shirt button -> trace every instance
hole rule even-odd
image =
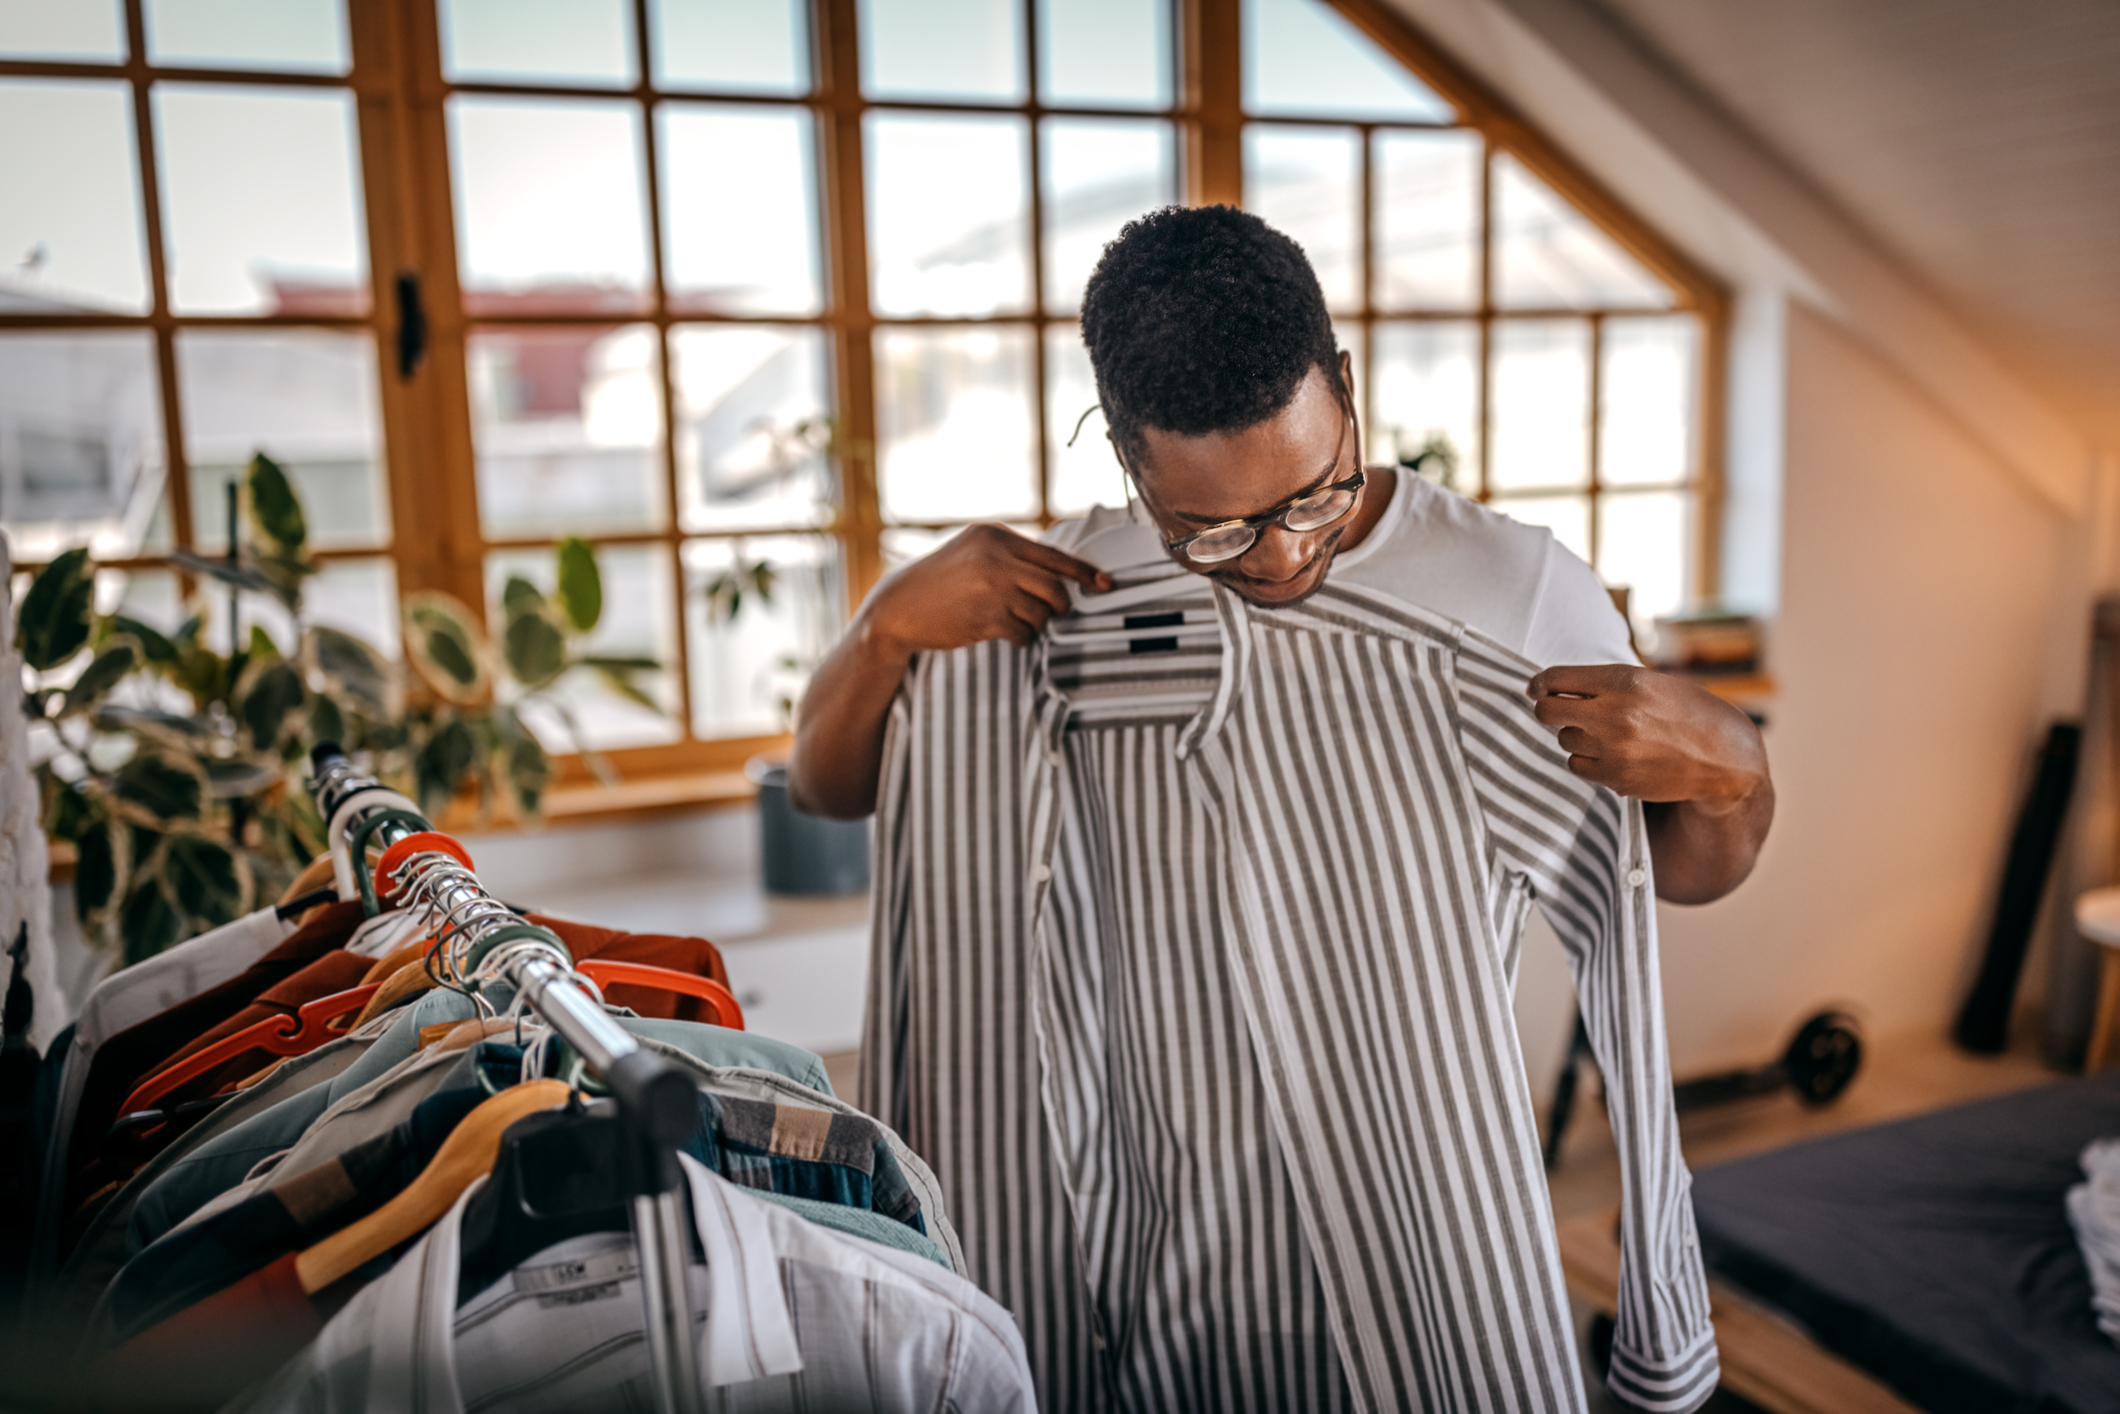
[[[1639,867],[1635,867],[1626,874],[1626,883],[1631,888],[1640,888],[1647,882],[1647,874],[1645,870]]]
[[[1050,879],[1052,871],[1048,865],[1041,863],[1034,866],[1031,872],[1032,879],[1038,883],[1044,883]]]

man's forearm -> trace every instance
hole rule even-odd
[[[860,818],[874,811],[888,712],[913,655],[903,647],[883,639],[864,618],[859,618],[812,678],[799,710],[788,778],[791,803],[807,813],[842,819]]]
[[[1648,803],[1645,808],[1658,897],[1675,904],[1702,904],[1715,901],[1733,891],[1750,874],[1772,823],[1775,801],[1772,781],[1763,776],[1754,789],[1735,799],[1694,800]]]

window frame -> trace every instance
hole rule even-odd
[[[1046,330],[1078,317],[1046,306],[1043,118],[1141,118],[1171,125],[1179,200],[1242,205],[1244,132],[1251,123],[1358,130],[1362,142],[1360,307],[1335,318],[1364,332],[1358,383],[1366,430],[1371,420],[1377,323],[1425,317],[1478,321],[1479,500],[1492,497],[1485,471],[1493,439],[1489,346],[1496,321],[1563,312],[1495,309],[1491,296],[1493,168],[1498,155],[1510,155],[1675,292],[1670,313],[1693,313],[1701,323],[1691,491],[1696,499],[1692,592],[1710,600],[1718,588],[1728,301],[1724,288],[1475,78],[1379,0],[1324,0],[1456,110],[1455,121],[1436,123],[1246,114],[1242,103],[1241,0],[1170,0],[1171,103],[1165,109],[1043,103],[1039,91],[1037,0],[1019,0],[1026,88],[1022,103],[874,100],[861,92],[858,0],[808,0],[812,89],[781,97],[654,84],[649,0],[630,0],[636,79],[632,86],[444,80],[437,0],[364,0],[344,5],[350,64],[343,76],[149,64],[143,0],[122,0],[128,55],[120,64],[0,59],[0,77],[125,80],[131,97],[152,305],[145,314],[0,314],[0,330],[144,329],[154,336],[172,539],[180,550],[198,545],[177,380],[176,339],[182,329],[315,328],[365,332],[374,342],[391,537],[387,546],[319,550],[320,560],[389,558],[399,596],[441,589],[484,617],[487,553],[553,544],[551,537],[487,537],[479,519],[466,360],[474,328],[627,323],[653,326],[660,355],[664,519],[661,529],[587,535],[592,544],[661,546],[674,590],[680,740],[605,752],[628,784],[599,797],[580,757],[562,757],[553,814],[606,813],[745,796],[744,761],[789,744],[787,736],[694,737],[682,550],[686,542],[795,533],[837,539],[849,615],[886,571],[878,475],[875,339],[895,327],[996,325],[1030,329],[1039,525],[1052,524]],[[366,315],[185,315],[171,312],[151,88],[161,81],[348,90],[355,101],[369,289]],[[446,107],[452,93],[629,101],[640,106],[652,301],[636,314],[467,313],[459,280]],[[1031,303],[1019,313],[974,317],[880,317],[871,307],[864,125],[869,112],[1015,114],[1027,124]],[[657,107],[665,103],[805,107],[813,116],[823,302],[814,316],[758,316],[673,308],[664,288],[665,234]],[[674,326],[715,324],[812,326],[824,331],[843,450],[833,459],[838,501],[825,525],[797,530],[687,531],[681,527],[676,401],[669,347]],[[1483,138],[1479,308],[1445,314],[1381,309],[1376,302],[1371,172],[1377,131],[1440,127],[1475,131]],[[1591,322],[1590,459],[1591,536],[1598,534],[1601,342],[1604,323],[1626,312],[1569,310]],[[415,278],[427,332],[423,356],[407,375],[398,368],[401,275]],[[162,555],[101,562],[132,571],[169,569]]]

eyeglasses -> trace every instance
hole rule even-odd
[[[1319,530],[1344,517],[1353,507],[1365,482],[1365,472],[1358,470],[1346,479],[1321,487],[1256,516],[1213,524],[1184,537],[1164,542],[1169,550],[1199,564],[1219,563],[1241,556],[1255,544],[1262,529],[1276,522],[1293,533],[1304,534]]]

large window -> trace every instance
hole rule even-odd
[[[169,623],[192,588],[166,556],[225,548],[232,478],[255,449],[292,468],[327,563],[305,612],[394,649],[399,596],[439,588],[484,612],[510,574],[547,575],[556,539],[581,534],[600,547],[608,606],[596,647],[668,663],[647,705],[584,682],[561,707],[627,774],[724,772],[783,731],[785,702],[876,577],[974,519],[1037,527],[1125,494],[1099,420],[1069,441],[1096,398],[1075,320],[1082,286],[1103,245],[1126,219],[1169,201],[1241,201],[1293,234],[1313,257],[1349,350],[1376,460],[1447,445],[1423,470],[1556,533],[1653,615],[1713,590],[1714,389],[1721,321],[1715,288],[1370,0],[366,0],[48,0],[0,7],[0,364],[0,517],[25,565],[86,542],[105,565],[104,603]],[[558,750],[573,734],[538,718]]]

